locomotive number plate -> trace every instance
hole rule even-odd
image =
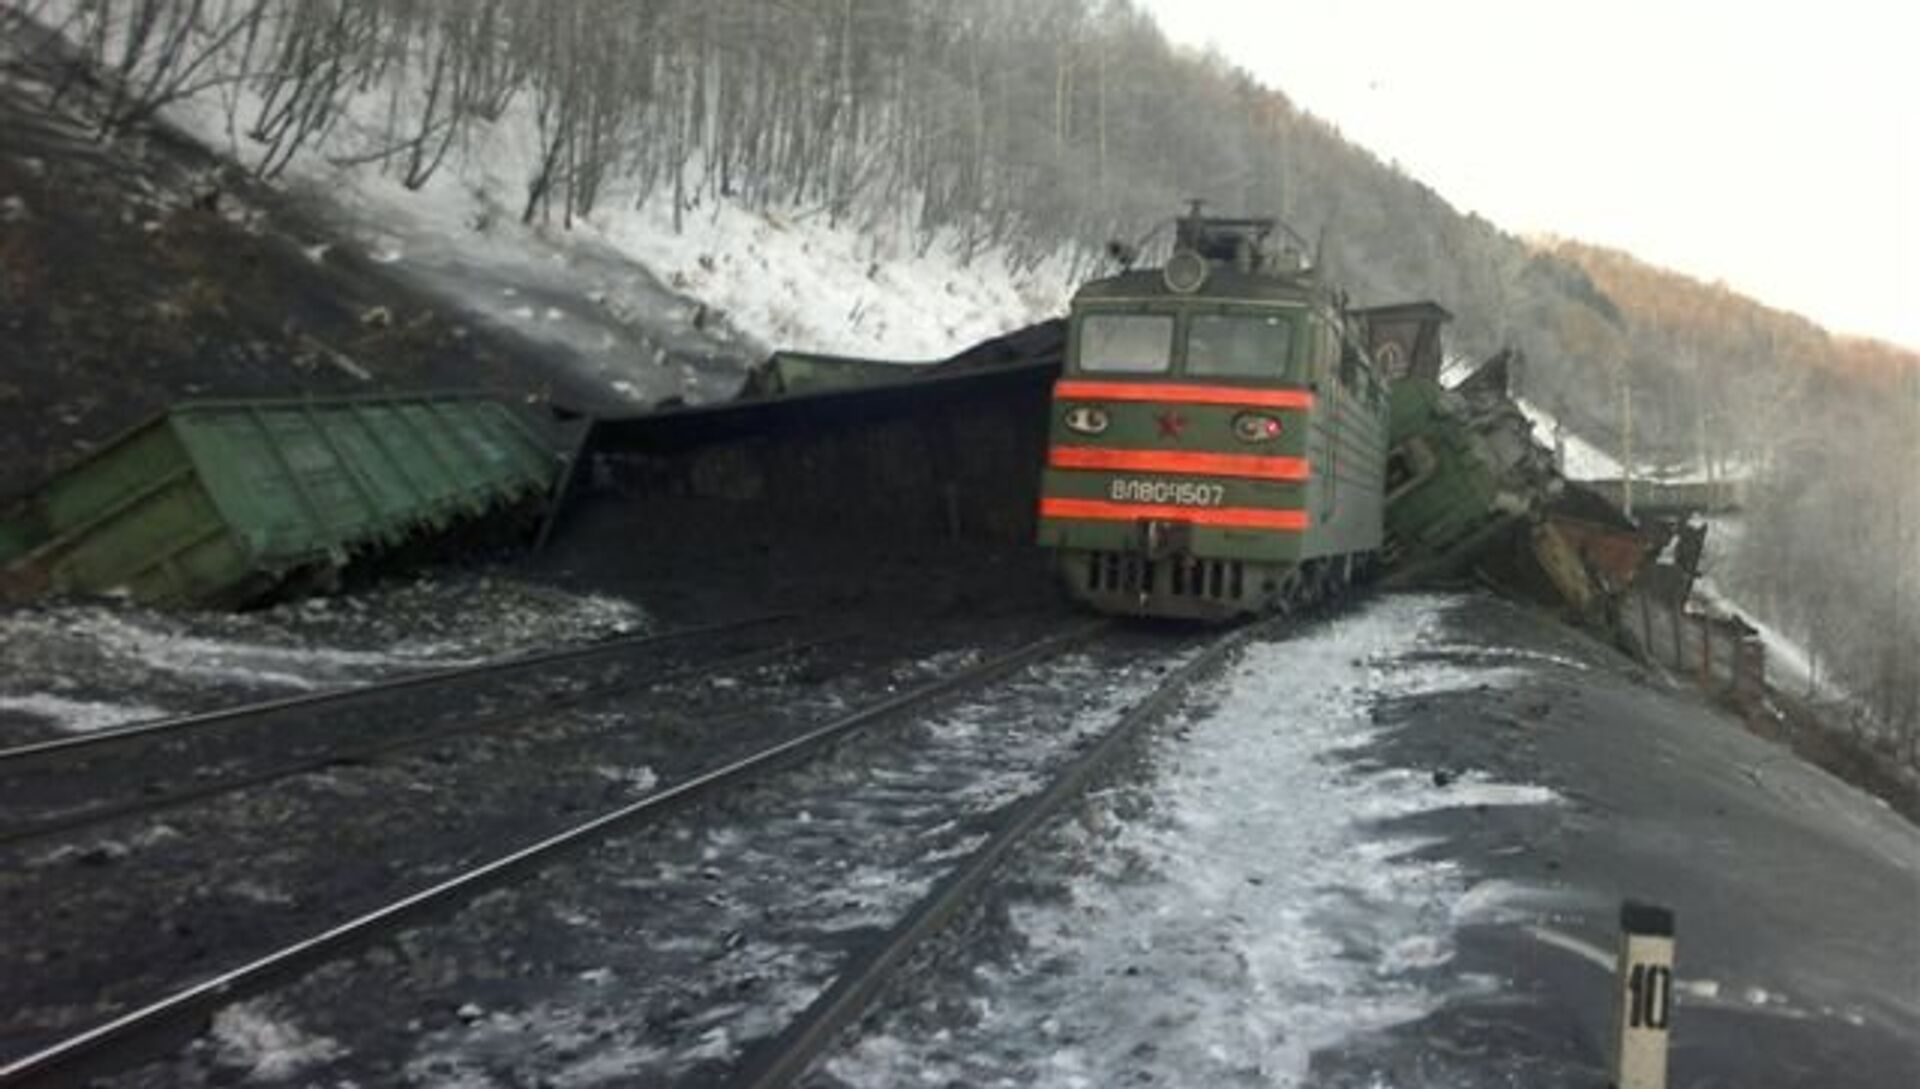
[[[1217,507],[1223,505],[1226,497],[1226,488],[1218,483],[1156,481],[1120,478],[1112,481],[1109,488],[1110,500],[1147,504],[1169,504],[1202,507]]]

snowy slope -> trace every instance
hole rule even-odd
[[[645,192],[612,170],[591,214],[522,224],[530,183],[544,154],[540,123],[528,95],[514,96],[492,122],[475,118],[438,168],[415,190],[404,185],[403,135],[420,119],[395,115],[395,100],[426,100],[404,65],[345,91],[339,112],[287,160],[277,183],[303,197],[339,237],[310,240],[308,256],[326,262],[336,246],[351,246],[474,320],[519,334],[553,349],[546,358],[628,404],[724,398],[736,390],[744,370],[774,347],[901,359],[933,359],[1060,312],[1070,289],[1067,260],[1056,259],[1016,272],[1003,253],[986,251],[964,260],[955,237],[912,245],[912,201],[883,210],[854,209],[851,221],[833,222],[818,208],[749,208],[738,202],[688,195],[676,217],[672,185]],[[162,118],[250,171],[271,151],[248,134],[267,115],[259,81],[229,78],[256,65],[236,38],[222,43],[207,61],[199,90],[164,107]],[[45,27],[71,26],[86,0],[48,0],[33,6]],[[108,56],[129,26],[125,13],[104,23]]]
[[[457,575],[384,585],[348,598],[307,600],[246,613],[162,613],[123,603],[72,603],[0,612],[0,657],[8,666],[0,676],[0,746],[59,733],[79,733],[235,703],[343,687],[421,670],[473,664],[477,661],[643,630],[653,623],[647,614],[623,598],[567,593],[514,580]]]
[[[609,187],[594,212],[569,224],[519,222],[538,141],[524,108],[510,109],[415,191],[366,158],[387,141],[384,92],[375,89],[316,148],[300,151],[283,177],[286,188],[308,197],[352,245],[470,315],[551,345],[611,393],[638,404],[676,396],[699,402],[731,395],[744,368],[775,347],[900,359],[934,359],[1062,311],[1071,287],[1064,259],[1028,272],[1014,272],[1003,254],[988,252],[963,262],[951,239],[918,253],[898,230],[867,232],[809,209],[756,210],[723,201],[686,209],[677,231],[670,199]],[[232,108],[244,117],[250,104],[206,94],[169,108],[168,120],[243,163],[256,154],[228,117]],[[324,261],[328,242],[310,252]]]

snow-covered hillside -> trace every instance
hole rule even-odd
[[[297,232],[303,252],[318,265],[360,254],[439,301],[466,323],[502,330],[550,348],[539,360],[634,408],[672,398],[705,402],[735,393],[745,369],[776,348],[900,359],[936,359],[1061,311],[1074,276],[1062,257],[1016,263],[1007,251],[969,244],[952,231],[924,236],[913,199],[865,200],[832,214],[825,203],[774,205],[714,194],[724,187],[650,184],[625,161],[611,169],[588,212],[571,211],[572,194],[526,221],[530,188],[551,150],[532,91],[506,97],[495,116],[466,115],[436,169],[421,169],[409,140],[437,130],[422,72],[403,63],[377,66],[324,92],[274,83],[275,64],[241,36],[205,26],[184,34],[201,53],[181,86],[160,93],[139,81],[150,74],[136,63],[126,94],[156,94],[159,118],[231,161],[231,177],[201,177],[192,196],[261,234],[274,229],[271,213],[249,200],[238,175],[263,173],[326,229]],[[39,27],[0,37],[0,69],[23,101],[55,102],[59,73],[20,62],[70,49],[104,60],[129,50],[136,22],[125,9],[74,0],[47,0],[28,6]],[[109,75],[93,112],[122,102]],[[138,125],[114,130],[116,139],[146,140],[149,133]],[[90,113],[69,94],[62,108]],[[100,38],[83,47],[86,26]],[[66,39],[42,37],[64,27]]]
[[[639,404],[677,396],[696,402],[730,395],[742,365],[778,348],[900,359],[934,359],[1062,311],[1071,286],[1066,262],[1056,259],[1030,271],[1014,271],[1005,253],[988,251],[962,261],[958,239],[947,239],[923,250],[909,243],[905,226],[867,230],[812,208],[755,211],[738,202],[707,202],[684,210],[676,226],[670,192],[643,198],[612,186],[594,211],[569,222],[522,224],[520,215],[539,152],[532,119],[511,108],[414,191],[372,157],[392,139],[382,91],[373,91],[315,146],[298,152],[281,180],[289,190],[311,198],[349,243],[472,316],[566,350],[614,393]],[[216,150],[245,162],[251,149],[232,120],[254,106],[209,92],[170,107],[165,116]],[[330,243],[319,242],[310,255],[324,261]]]

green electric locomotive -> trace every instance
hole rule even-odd
[[[1049,454],[1041,489],[1038,540],[1054,552],[1072,595],[1103,612],[1215,620],[1294,607],[1332,592],[1360,573],[1381,546],[1389,393],[1366,354],[1360,330],[1339,296],[1320,283],[1301,251],[1276,245],[1276,220],[1208,218],[1196,210],[1179,221],[1172,255],[1161,269],[1131,271],[1083,285],[1071,305],[1068,362],[1054,392]]]

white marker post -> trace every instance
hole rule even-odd
[[[1661,907],[1628,901],[1621,908],[1622,935],[1618,965],[1619,994],[1616,1001],[1615,1042],[1611,1083],[1614,1089],[1666,1089],[1673,974],[1675,922],[1673,912]]]

